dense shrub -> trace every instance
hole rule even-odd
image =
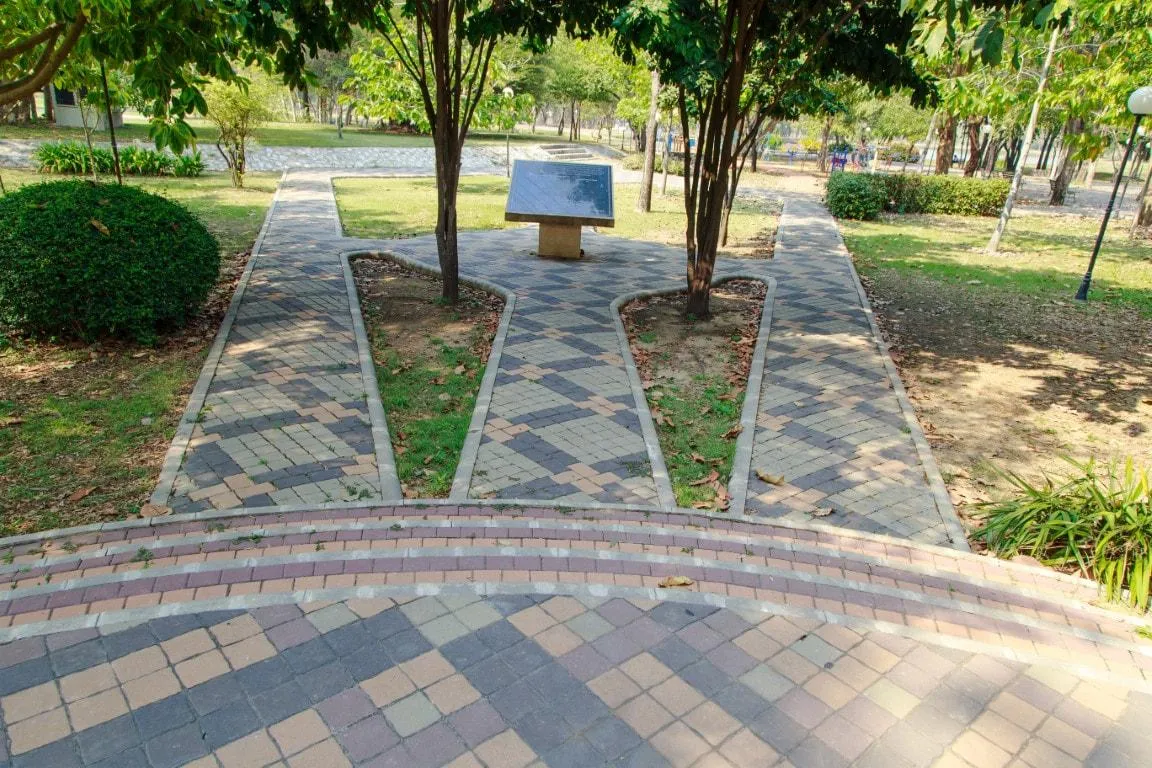
[[[624,168],[632,170],[639,170],[643,169],[644,157],[643,153],[635,153],[626,156],[622,162]],[[684,166],[682,157],[675,157],[669,156],[669,173],[672,175],[683,176],[683,172]],[[658,153],[655,157],[654,166],[655,173],[663,173],[662,156]]]
[[[90,156],[88,148],[84,143],[66,142],[40,144],[34,155],[41,173],[76,174],[91,174],[91,157],[95,159],[96,172],[102,174],[114,174],[114,157],[109,149],[94,147]],[[183,176],[198,176],[205,168],[199,153],[177,157],[170,153],[129,145],[119,149],[121,172],[127,175],[152,176],[174,175]]]
[[[0,322],[31,334],[90,339],[104,335],[125,336],[148,342],[160,330],[182,323],[204,300],[217,279],[220,262],[218,243],[199,221],[183,206],[135,187],[71,180],[28,185],[0,199]]]
[[[202,159],[201,153],[197,150],[189,154],[184,154],[176,157],[172,171],[175,176],[182,177],[199,177],[205,169],[205,165]]]
[[[111,150],[95,147],[90,151],[86,145],[76,142],[63,142],[59,143],[44,143],[37,148],[34,155],[40,173],[79,174],[91,174],[94,159],[96,172],[105,174],[113,172],[114,162]]]
[[[826,200],[830,212],[838,218],[869,220],[875,218],[884,208],[885,199],[882,191],[870,175],[839,172],[833,172],[828,178],[826,190]]]
[[[841,218],[862,218],[847,212],[858,208],[865,212],[872,210],[874,196],[880,196],[883,210],[896,213],[918,213],[973,216],[998,216],[1009,191],[1009,182],[1001,179],[986,180],[966,177],[908,174],[870,174],[838,173],[829,177],[827,189],[829,207],[833,214]],[[858,204],[849,203],[844,197],[851,194],[864,195],[868,200]],[[832,203],[834,186],[837,190],[839,213]],[[855,180],[850,182],[845,178],[835,177],[850,177]],[[864,218],[872,218],[878,211]]]
[[[172,174],[175,163],[175,159],[173,155],[151,149],[129,146],[120,150],[120,161],[122,173],[130,175],[149,176],[159,176]]]
[[[1152,477],[1148,470],[1139,470],[1130,459],[1123,465],[1098,466],[1093,462],[1074,464],[1073,472],[1057,480],[1047,477],[1035,485],[1014,474],[1005,475],[1015,490],[1011,498],[981,505],[977,515],[984,525],[973,533],[973,538],[984,542],[996,554],[1008,558],[1023,554],[1060,569],[1073,569],[1100,582],[1108,599],[1125,602],[1141,610],[1148,610],[1152,577]]]

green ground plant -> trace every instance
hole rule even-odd
[[[983,524],[972,536],[1002,558],[1026,554],[1049,566],[1074,571],[1099,581],[1108,600],[1123,602],[1142,611],[1148,610],[1152,572],[1152,477],[1147,469],[1139,469],[1131,459],[1122,464],[1098,465],[1093,461],[1072,464],[1073,470],[1059,479],[1046,476],[1037,484],[1012,473],[1004,475],[1016,492],[1010,498],[980,505],[977,517]]]

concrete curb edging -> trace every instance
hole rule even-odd
[[[169,604],[24,624],[0,630],[0,643],[54,633],[96,628],[109,634],[155,618],[225,610],[246,610],[277,605],[357,599],[477,595],[482,596],[528,594],[555,596],[561,595],[598,600],[617,599],[667,601],[727,609],[748,614],[769,614],[814,620],[837,625],[863,632],[877,631],[943,647],[995,656],[1016,662],[1054,667],[1091,679],[1118,684],[1126,688],[1152,692],[1152,682],[1105,672],[1098,668],[1069,663],[973,640],[951,637],[893,623],[828,612],[823,610],[722,595],[671,589],[543,582],[521,583],[478,582],[470,584],[450,584],[430,583],[412,585],[347,587],[274,594],[260,594]]]
[[[246,289],[257,262],[280,197],[281,190],[288,175],[286,170],[281,176],[244,270],[238,281],[230,302],[180,420],[175,434],[166,452],[156,486],[149,500],[152,505],[165,506],[170,497],[194,428],[221,359]]]
[[[753,280],[765,284],[766,290],[753,358],[750,365],[740,423],[742,430],[738,439],[728,486],[731,497],[730,514],[743,515],[752,453],[751,434],[754,430],[765,357],[777,282],[775,277],[738,271],[713,276],[712,289],[732,280]],[[675,497],[644,390],[630,348],[628,337],[620,313],[623,306],[638,299],[677,294],[685,290],[681,285],[630,292],[617,297],[612,303],[610,309],[621,345],[626,369],[640,418],[642,432],[653,464],[653,476],[656,481],[662,509],[666,511],[676,508]],[[752,385],[754,378],[756,384],[754,395]]]
[[[380,486],[380,495],[383,500],[401,500],[403,495],[389,433],[386,414],[383,407],[371,352],[371,345],[367,335],[348,252],[340,252],[339,257],[346,288],[362,379],[365,387],[365,397],[368,407]]]
[[[648,453],[660,508],[665,511],[675,508],[676,502],[669,475],[644,389],[631,351],[628,337],[620,312],[622,307],[633,300],[658,295],[676,293],[680,288],[665,288],[630,292],[616,297],[611,303],[609,309],[617,336],[618,342],[642,435]]]
[[[745,399],[740,418],[741,431],[737,440],[731,475],[728,486],[731,497],[730,513],[744,515],[754,447],[757,418],[765,369],[767,349],[771,331],[771,325],[777,282],[775,278],[767,278],[765,282],[767,287],[757,337],[746,383]]]
[[[468,492],[491,402],[505,341],[508,334],[516,302],[515,292],[484,279],[460,275],[461,282],[500,296],[504,299],[505,304],[485,367],[485,372],[480,385],[465,441],[462,447],[455,475],[448,499],[455,502],[468,501]],[[392,250],[349,251],[347,257],[366,256],[389,259],[409,269],[439,278],[441,274],[440,270],[419,261],[399,247]]]

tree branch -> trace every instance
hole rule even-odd
[[[51,82],[52,78],[76,44],[88,21],[84,13],[79,13],[69,26],[66,34],[57,47],[47,47],[29,75],[0,86],[0,105],[19,101],[33,94]]]
[[[56,39],[65,28],[64,24],[59,22],[51,25],[42,31],[15,44],[0,50],[0,61],[8,60],[27,52],[44,42],[49,41],[49,48],[53,47]]]

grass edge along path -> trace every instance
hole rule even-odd
[[[0,537],[122,518],[138,514],[151,493],[179,419],[244,268],[276,187],[276,174],[251,174],[247,189],[233,190],[225,174],[208,174],[198,179],[152,178],[130,180],[133,184],[186,204],[219,239],[222,257],[219,279],[205,305],[186,327],[161,336],[153,346],[110,340],[90,344],[27,339],[0,329]],[[7,189],[57,178],[4,168]]]
[[[678,506],[727,511],[730,501],[727,489],[741,425],[740,420],[767,287],[760,281],[736,279],[715,286],[712,293],[713,317],[703,322],[683,315],[685,292],[638,299],[621,308],[621,315],[646,396]]]
[[[388,425],[398,475],[406,498],[445,498],[450,492],[504,305],[504,298],[467,284],[461,284],[460,303],[454,307],[440,302],[440,277],[404,267],[384,256],[360,256],[351,261],[376,371],[378,388]]]

